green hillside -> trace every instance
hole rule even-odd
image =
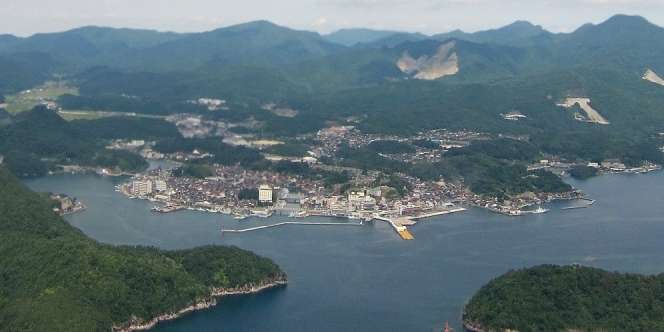
[[[540,27],[526,21],[518,21],[500,28],[476,32],[474,33],[467,33],[457,30],[447,33],[438,34],[431,37],[433,39],[443,41],[451,38],[465,40],[480,43],[485,43],[507,45],[528,45],[532,39],[545,37],[552,34]]]
[[[567,266],[563,267],[547,265],[510,272],[492,281],[477,292],[466,306],[463,319],[466,326],[473,326],[487,332],[492,331],[517,330],[523,332],[538,331],[664,331],[664,323],[662,319],[664,311],[664,275],[650,276],[615,273],[587,267]]]
[[[273,262],[237,248],[211,247],[169,252],[153,248],[133,247],[117,247],[100,244],[90,239],[51,212],[49,203],[40,196],[29,191],[4,168],[0,167],[0,232],[0,331],[108,331],[113,326],[128,322],[131,318],[148,319],[163,313],[178,310],[209,295],[210,287],[236,287],[273,281],[286,277]]]
[[[154,114],[201,113],[212,119],[235,122],[250,119],[262,122],[261,134],[269,135],[293,135],[318,130],[332,120],[342,124],[348,116],[363,120],[357,126],[367,132],[405,134],[433,128],[470,129],[494,133],[527,135],[542,152],[573,158],[595,159],[618,158],[637,164],[641,160],[660,161],[662,154],[656,154],[654,136],[662,131],[664,88],[640,79],[648,67],[663,76],[664,30],[637,16],[618,15],[600,24],[583,26],[572,33],[552,34],[529,22],[517,22],[498,29],[469,33],[458,31],[430,37],[399,32],[371,42],[348,47],[332,43],[316,33],[285,28],[265,21],[252,22],[205,32],[178,35],[146,31],[87,27],[58,34],[38,35],[25,39],[6,36],[0,38],[0,68],[4,57],[12,60],[5,64],[12,80],[0,82],[0,89],[18,89],[60,71],[79,88],[80,96],[62,96],[59,101],[63,108],[81,110],[103,110]],[[610,125],[603,126],[575,120],[576,108],[566,109],[555,106],[568,97],[587,97]],[[39,50],[59,61],[55,67],[38,68],[15,65],[17,58],[11,55],[22,49]],[[186,101],[202,97],[222,99],[228,101],[229,111],[211,113]],[[268,102],[295,109],[299,112],[294,119],[286,119],[266,112],[260,107]],[[388,33],[369,30],[342,31],[341,36],[373,39]],[[74,71],[70,69],[71,59],[52,45],[85,58]],[[522,113],[528,118],[517,122],[504,120],[500,115],[514,111]],[[416,75],[422,63],[435,80],[422,80]],[[458,72],[441,76],[435,72],[458,66]],[[398,60],[413,64],[415,71],[398,67]],[[450,45],[447,55],[441,55],[441,45]],[[42,44],[31,41],[41,38],[51,40]]]
[[[371,44],[402,33],[397,31],[381,30],[376,30],[361,28],[352,28],[350,29],[342,29],[324,36],[327,41],[347,46],[354,46],[358,44]],[[415,34],[424,38],[426,36],[419,34]]]
[[[119,117],[103,118],[95,120],[76,120],[69,122],[62,119],[58,114],[43,107],[39,106],[30,111],[20,113],[13,117],[5,117],[0,123],[7,124],[0,127],[0,153],[5,156],[8,167],[17,175],[23,177],[41,176],[56,165],[68,165],[75,164],[89,166],[117,167],[122,171],[133,172],[144,168],[148,165],[143,158],[133,153],[127,152],[106,150],[105,147],[110,139],[153,139],[165,137],[180,137],[179,133],[174,125],[163,120],[139,118]]]
[[[0,54],[0,73],[2,73],[2,79],[0,79],[0,95],[6,95],[38,85],[46,80],[50,77],[53,70],[56,66],[56,62],[48,54],[40,53],[15,53],[17,54],[6,55]]]

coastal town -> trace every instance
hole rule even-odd
[[[148,200],[154,203],[154,213],[168,213],[186,209],[231,215],[240,221],[250,217],[266,218],[275,215],[302,218],[312,216],[338,217],[367,222],[376,220],[388,222],[403,239],[413,239],[407,228],[424,218],[464,211],[469,207],[477,207],[509,216],[518,216],[549,212],[542,205],[557,200],[577,200],[583,203],[580,207],[587,207],[595,203],[578,190],[550,193],[527,192],[507,199],[475,194],[461,181],[426,181],[402,173],[390,174],[325,164],[318,160],[334,157],[343,144],[361,148],[375,141],[408,142],[426,140],[437,145],[435,149],[422,147],[403,153],[384,155],[389,158],[407,162],[438,160],[447,150],[466,147],[474,141],[491,139],[490,135],[476,132],[437,130],[426,132],[407,138],[362,134],[350,125],[323,129],[314,135],[318,144],[311,146],[305,157],[296,158],[265,153],[268,160],[305,164],[313,170],[343,172],[348,175],[348,183],[344,186],[326,184],[323,179],[271,170],[251,170],[238,165],[205,165],[210,174],[202,177],[187,176],[170,169],[159,168],[135,175],[127,182],[117,186],[117,190],[130,198]],[[149,159],[162,159],[185,163],[208,158],[210,154],[195,150],[164,154],[154,151],[150,142],[138,141],[116,141],[108,148],[127,149],[139,153]],[[643,173],[660,169],[659,165],[647,164],[633,169],[618,161],[609,160],[601,163],[590,162],[580,165],[604,173]],[[577,164],[556,159],[542,160],[528,166],[529,171],[546,170],[563,177]],[[390,184],[382,184],[381,179],[390,178]],[[246,136],[243,141],[256,148]]]
[[[428,183],[419,181],[413,178],[408,179],[413,188],[407,195],[399,196],[393,188],[379,186],[371,188],[358,187],[344,193],[326,188],[322,182],[304,178],[297,175],[287,175],[266,171],[250,171],[237,166],[223,166],[217,165],[214,176],[201,179],[174,176],[172,171],[158,169],[135,177],[129,182],[118,186],[118,190],[129,197],[153,201],[156,205],[152,210],[158,213],[166,213],[186,209],[229,214],[240,220],[250,217],[259,217],[266,218],[275,214],[298,218],[314,216],[339,217],[362,221],[383,220],[389,222],[404,239],[412,238],[406,227],[415,224],[417,219],[464,211],[465,209],[447,199],[452,189],[442,183]]]

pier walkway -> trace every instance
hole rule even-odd
[[[416,224],[418,220],[432,217],[436,216],[450,214],[465,211],[465,208],[455,208],[453,209],[445,210],[428,213],[416,216],[408,217],[403,217],[389,218],[378,215],[373,216],[374,219],[384,221],[389,223],[395,230],[403,240],[414,240],[414,237],[407,228],[407,226],[411,226]]]
[[[273,228],[288,225],[297,225],[320,226],[362,226],[362,223],[325,223],[303,222],[284,222],[280,223],[260,226],[244,229],[235,230],[233,229],[222,229],[221,232],[224,233],[240,233],[256,231],[264,229]]]
[[[415,225],[419,220],[436,216],[449,214],[467,210],[464,208],[455,208],[453,209],[431,212],[415,216],[387,217],[376,214],[372,216],[372,219],[388,222],[403,240],[414,240],[413,234],[408,230],[407,226]],[[323,222],[283,222],[279,223],[253,227],[244,229],[221,229],[222,234],[225,233],[241,233],[250,232],[289,225],[323,226],[362,226],[364,223],[345,223]],[[307,214],[308,217],[314,214]]]

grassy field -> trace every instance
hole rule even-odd
[[[61,82],[48,82],[32,89],[20,92],[14,95],[7,96],[6,100],[7,106],[6,110],[13,114],[29,110],[44,101],[55,101],[60,95],[69,94],[78,95],[78,89],[70,86],[65,82],[59,81]]]
[[[104,114],[104,112],[90,111],[83,110],[79,111],[73,110],[64,110],[58,112],[58,115],[67,121],[78,120],[94,120],[110,116],[111,115]]]

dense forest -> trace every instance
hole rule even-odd
[[[598,169],[593,167],[587,166],[576,166],[571,169],[570,169],[569,173],[573,178],[580,179],[587,179],[596,176],[598,173]]]
[[[516,195],[526,192],[565,192],[573,189],[569,185],[562,181],[559,177],[548,171],[528,171],[526,166],[528,162],[534,161],[540,154],[536,147],[526,142],[508,139],[499,139],[475,142],[468,147],[451,150],[438,162],[418,162],[414,164],[409,164],[381,156],[371,145],[365,148],[353,149],[347,146],[342,147],[338,154],[341,165],[368,170],[377,170],[389,173],[400,172],[426,180],[436,181],[441,178],[454,181],[463,181],[474,193],[505,199],[509,196]]]
[[[16,175],[26,177],[43,175],[57,164],[77,164],[85,166],[102,166],[129,172],[139,171],[147,167],[147,163],[138,155],[127,152],[109,151],[104,148],[110,139],[155,139],[165,137],[180,137],[179,133],[174,125],[161,120],[138,118],[116,117],[93,120],[77,120],[69,122],[62,119],[58,114],[39,105],[31,111],[21,113],[11,118],[11,123],[5,126],[0,126],[0,153],[6,157],[6,163]]]
[[[0,223],[3,230],[0,234],[0,331],[108,331],[112,326],[125,323],[133,318],[148,319],[163,313],[178,310],[197,300],[209,297],[211,287],[236,287],[284,279],[285,275],[272,261],[233,247],[208,247],[178,251],[163,251],[155,248],[139,247],[117,247],[100,244],[88,238],[52,212],[48,201],[41,196],[29,191],[5,168],[0,168]]]
[[[464,323],[486,331],[518,330],[523,332],[534,331],[664,331],[664,321],[661,316],[664,311],[664,275],[650,276],[614,273],[592,268],[576,266],[553,266],[547,265],[510,272],[492,281],[477,292],[466,306],[464,313]]]
[[[200,139],[190,138],[174,137],[172,138],[164,138],[158,141],[154,148],[155,150],[163,153],[190,152],[197,151],[202,154],[207,153],[213,155],[201,161],[207,162],[228,165],[240,164],[244,166],[249,166],[264,160],[263,156],[257,151],[249,148],[238,146],[233,146],[222,142],[220,137]]]

